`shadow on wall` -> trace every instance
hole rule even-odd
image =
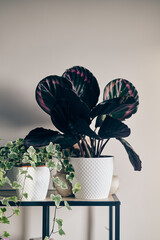
[[[25,97],[25,91],[23,97],[22,94],[22,90],[20,95],[20,89],[16,90],[1,88],[0,91],[0,122],[4,122],[6,126],[8,125],[16,128],[21,127],[22,127],[41,124],[49,122],[50,118],[39,108],[33,95],[31,98],[30,102],[28,102],[29,96]],[[34,101],[32,104],[32,97]]]

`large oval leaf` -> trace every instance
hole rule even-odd
[[[109,116],[106,116],[106,117],[101,126],[99,130],[98,135],[102,138],[113,138],[128,137],[130,134],[130,130],[127,125],[123,123],[119,120],[113,118]]]
[[[65,90],[65,88],[72,89],[72,85],[70,81],[69,81],[65,78],[54,75],[53,76],[49,76],[41,80],[37,86],[36,91],[36,99],[39,105],[46,113],[51,114],[51,112],[55,104],[62,96],[61,92],[62,86]]]
[[[55,102],[54,106],[51,112],[51,118],[54,125],[61,131],[65,133],[78,133],[77,128],[78,127],[76,123],[81,119],[89,126],[91,121],[90,120],[90,111],[87,105],[82,101],[80,99],[72,90],[68,89],[61,88],[61,98],[56,101]],[[74,127],[77,126],[76,128]]]
[[[104,90],[103,97],[104,100],[107,100],[115,98],[124,97],[125,101],[127,101],[127,97],[131,97],[134,98],[134,101],[130,103],[131,104],[126,106],[128,107],[124,109],[120,109],[110,115],[113,117],[120,120],[123,120],[130,117],[132,114],[136,113],[139,103],[139,98],[138,93],[136,89],[133,85],[132,83],[125,79],[120,78],[111,81],[107,84]],[[123,103],[125,103],[124,100]]]
[[[59,132],[48,129],[45,129],[41,127],[42,128],[37,128],[30,131],[26,137],[24,139],[24,143],[26,147],[32,146],[36,148],[43,147],[41,146],[46,146],[51,142],[55,144],[60,144],[61,148],[68,148],[73,146],[78,140],[73,136],[64,134],[60,134]]]
[[[66,70],[63,74],[62,76],[69,80],[72,83],[74,91],[75,91],[82,101],[84,101],[88,106],[91,109],[95,106],[98,101],[99,96],[100,92],[97,80],[89,70],[83,67],[79,66],[75,66],[71,68]]]

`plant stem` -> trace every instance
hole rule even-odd
[[[84,155],[84,152],[81,145],[79,141],[78,142],[78,146],[79,146],[82,157],[86,157]]]
[[[103,140],[102,138],[100,146],[98,150],[98,157],[100,157],[102,147],[103,141]]]
[[[110,139],[111,138],[108,138],[101,148],[100,153],[101,154],[105,146],[108,142]]]
[[[83,143],[87,154],[90,159],[91,157],[91,155],[86,142],[85,138],[81,137],[81,139]]]
[[[54,214],[53,223],[52,229],[50,234],[49,237],[51,237],[51,236],[54,232],[55,223],[56,217],[56,213],[57,207],[55,206]]]

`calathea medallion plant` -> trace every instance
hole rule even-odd
[[[36,90],[36,100],[39,105],[50,117],[53,124],[59,131],[55,131],[42,128],[37,128],[31,131],[25,138],[25,145],[28,146],[40,147],[48,144],[51,142],[60,144],[61,148],[72,148],[75,143],[78,143],[81,157],[97,157],[101,156],[103,150],[109,139],[114,138],[121,142],[124,147],[135,170],[141,171],[141,161],[136,153],[128,142],[124,139],[130,135],[130,130],[127,125],[123,122],[126,119],[131,117],[137,110],[139,103],[139,97],[136,89],[131,82],[125,79],[119,78],[111,81],[105,86],[103,94],[103,101],[98,104],[97,105],[100,92],[99,86],[97,81],[93,74],[88,69],[79,66],[75,66],[65,71],[62,76],[52,75],[41,80],[38,84]],[[90,126],[93,120],[95,121],[95,128],[93,131]],[[86,137],[90,140],[88,142]]]

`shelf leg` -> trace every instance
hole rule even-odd
[[[109,206],[109,240],[112,240],[113,238],[113,210],[112,206]]]
[[[42,208],[43,212],[42,219],[42,239],[45,240],[43,239],[47,236],[49,236],[49,206],[43,206]]]
[[[120,205],[118,202],[115,206],[115,240],[120,240]]]

